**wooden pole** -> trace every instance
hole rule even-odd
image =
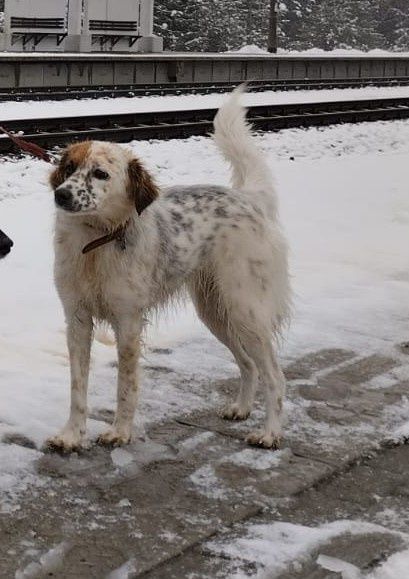
[[[278,41],[277,35],[278,17],[278,11],[277,0],[270,0],[269,24],[267,50],[272,53],[277,53]]]

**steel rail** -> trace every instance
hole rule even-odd
[[[195,135],[207,135],[211,132],[216,109],[199,109],[193,110],[138,113],[127,113],[112,115],[102,115],[0,121],[0,125],[12,132],[18,133],[26,139],[43,147],[50,148],[85,139],[108,140],[119,142],[127,142],[135,140],[185,138]],[[391,98],[286,104],[279,104],[248,107],[248,119],[256,130],[278,130],[290,128],[321,126],[343,123],[353,123],[371,121],[405,119],[409,118],[409,97]],[[9,138],[5,136],[0,138],[0,153],[7,154],[16,152],[15,146]]]
[[[89,99],[105,98],[155,96],[192,94],[205,94],[230,91],[241,82],[232,80],[231,82],[193,83],[179,83],[151,85],[103,86],[98,86],[82,88],[78,87],[25,88],[0,89],[0,102],[13,101],[26,101],[30,100],[41,101],[48,100]],[[396,86],[409,86],[409,77],[377,77],[375,78],[323,79],[260,80],[248,81],[248,90],[255,92],[270,90],[277,91],[302,90],[319,90],[339,88],[391,87]]]

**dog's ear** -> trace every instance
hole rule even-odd
[[[66,166],[68,158],[67,151],[62,156],[59,162],[57,167],[52,171],[49,177],[49,181],[53,190],[57,189],[64,181],[66,177]]]
[[[139,214],[157,198],[159,194],[158,188],[153,179],[143,166],[138,159],[133,159],[129,162],[128,169],[128,175],[129,179],[128,188],[128,192],[130,197],[134,202],[137,213]]]

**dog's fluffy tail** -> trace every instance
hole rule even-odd
[[[214,141],[232,167],[232,187],[248,192],[256,196],[262,196],[266,208],[273,217],[276,213],[277,205],[272,174],[265,158],[255,145],[253,141],[251,127],[246,120],[246,110],[240,102],[241,95],[246,87],[242,85],[235,89],[228,100],[219,110],[214,120]]]

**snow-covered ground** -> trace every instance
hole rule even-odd
[[[346,347],[359,353],[386,352],[408,337],[409,301],[409,258],[406,250],[409,220],[409,121],[388,122],[268,133],[254,137],[269,159],[277,178],[283,222],[291,244],[291,265],[295,294],[295,315],[291,330],[283,343],[282,358],[288,361],[307,352],[326,347]],[[52,280],[52,248],[53,198],[47,184],[49,165],[33,159],[14,161],[1,161],[0,226],[14,239],[15,245],[10,256],[1,262],[0,337],[0,437],[16,432],[29,438],[37,447],[32,449],[0,443],[0,491],[20,488],[33,480],[32,462],[39,456],[42,442],[63,424],[69,404],[68,369],[63,318]],[[168,366],[177,373],[146,377],[142,389],[141,408],[145,421],[156,421],[190,409],[219,402],[209,394],[209,381],[238,373],[229,355],[194,318],[190,305],[161,319],[150,328],[145,366]],[[226,185],[230,173],[211,140],[200,137],[177,141],[131,143],[133,150],[143,158],[162,184],[212,182]],[[92,412],[114,407],[115,353],[113,346],[96,343],[93,356],[89,404]],[[101,421],[90,420],[90,433],[93,438],[103,427]]]
[[[0,123],[5,123],[9,120],[18,119],[78,116],[85,116],[103,114],[136,113],[150,111],[154,112],[193,109],[218,108],[224,100],[225,95],[216,93],[205,95],[168,96],[144,97],[129,97],[52,101],[0,102]],[[257,105],[286,104],[310,102],[327,102],[341,100],[360,100],[390,97],[409,97],[409,87],[369,87],[358,89],[304,90],[296,91],[268,91],[244,94],[243,101],[246,106]]]
[[[404,51],[400,52],[386,50],[377,48],[366,51],[350,48],[346,49],[342,48],[337,48],[329,51],[316,47],[303,50],[288,50],[278,47],[277,56],[297,56],[322,57],[326,58],[331,57],[358,57],[362,58],[369,57],[407,57],[409,53]],[[246,45],[237,50],[231,51],[227,51],[227,54],[264,55],[271,55],[266,49],[255,45]]]
[[[115,53],[115,59],[154,60],[160,59],[167,60],[173,60],[175,56],[188,60],[200,58],[205,59],[226,59],[226,54],[231,58],[241,59],[243,55],[256,58],[264,57],[268,58],[309,57],[323,59],[330,59],[338,56],[364,59],[378,57],[395,59],[400,58],[407,58],[409,51],[392,51],[378,48],[367,51],[351,48],[337,48],[330,50],[314,47],[302,50],[289,50],[279,47],[276,55],[268,52],[266,48],[254,44],[245,45],[238,49],[224,52],[202,52],[165,50],[161,53]],[[41,51],[41,56],[57,60],[61,58],[74,57],[79,60],[89,59],[89,53],[70,52],[65,53]],[[38,52],[34,52],[8,51],[4,53],[7,57],[30,60],[38,59]],[[107,51],[99,53],[92,53],[92,58],[98,60],[106,60],[111,58],[111,53]]]

